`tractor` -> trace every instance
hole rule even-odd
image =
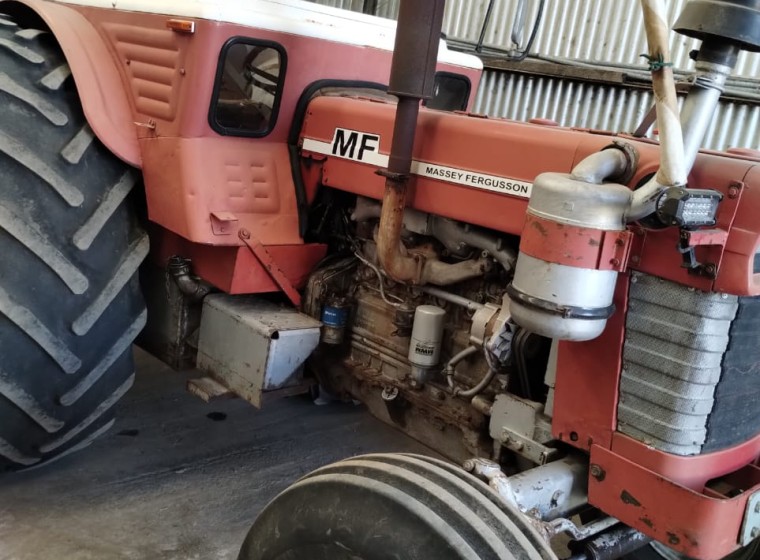
[[[660,139],[490,118],[471,113],[482,70],[480,58],[449,48],[441,35],[444,0],[402,1],[398,23],[296,0],[155,0],[2,0],[0,9],[0,157],[3,163],[0,216],[0,468],[9,471],[44,465],[86,446],[114,425],[113,407],[134,382],[133,342],[177,369],[199,370],[188,389],[206,399],[230,392],[260,407],[277,398],[307,393],[363,403],[371,413],[447,458],[382,453],[352,458],[317,470],[286,489],[260,513],[241,548],[240,559],[480,559],[753,558],[760,542],[760,261],[760,162],[756,154],[700,151],[708,124],[741,50],[760,51],[760,6],[756,0],[690,0],[675,23],[674,31],[701,40],[689,93],[679,111],[668,49],[669,28],[660,0],[642,0]]]

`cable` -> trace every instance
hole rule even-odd
[[[481,52],[484,40],[488,25],[489,25],[495,0],[490,0],[488,5],[479,37],[478,41],[475,47],[475,52]]]
[[[518,55],[515,57],[511,57],[511,60],[518,61],[522,61],[526,59],[537,35],[538,29],[542,20],[546,0],[540,0],[536,17],[535,22],[526,46],[522,51],[518,51]]]
[[[374,271],[377,276],[379,283],[379,291],[382,298],[385,303],[394,307],[399,308],[403,306],[403,299],[396,296],[392,296],[398,300],[398,302],[393,302],[389,300],[385,292],[383,277],[381,271],[372,263],[365,258],[357,251],[353,253],[360,261]]]

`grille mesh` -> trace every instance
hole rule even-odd
[[[729,344],[729,331],[738,307],[738,297],[702,292],[644,274],[634,274],[630,289],[618,414],[618,430],[663,451],[681,455],[699,454],[706,440],[708,419],[713,409],[715,390],[721,378],[723,356]]]

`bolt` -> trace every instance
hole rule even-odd
[[[464,462],[463,467],[467,472],[472,472],[475,468],[475,462],[471,459],[469,459]]]
[[[431,396],[437,400],[438,400],[442,401],[446,399],[446,396],[444,392],[438,389],[434,388],[429,392],[431,392]]]
[[[610,260],[610,264],[615,267],[621,266],[620,265],[621,263],[619,259],[615,258],[614,258]]]
[[[605,479],[606,473],[600,466],[596,464],[592,464],[590,467],[590,473],[592,477],[601,482]]]
[[[733,186],[731,187],[730,187],[728,192],[728,196],[730,199],[734,199],[738,197],[740,190],[738,187]]]
[[[239,236],[243,239],[250,239],[251,235],[249,231],[246,229],[241,229],[239,233]]]
[[[615,245],[619,246],[623,246],[624,244],[624,243],[623,239],[618,238],[615,242]]]
[[[185,74],[186,76],[186,72],[185,68],[181,68],[179,71],[180,75],[184,76]]]

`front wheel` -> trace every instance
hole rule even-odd
[[[379,454],[353,458],[327,466],[308,475],[276,497],[257,518],[242,547],[238,560],[421,560],[425,559],[448,560],[557,560],[555,556],[538,535],[523,521],[520,513],[505,507],[487,486],[464,471],[441,461],[417,455]]]

